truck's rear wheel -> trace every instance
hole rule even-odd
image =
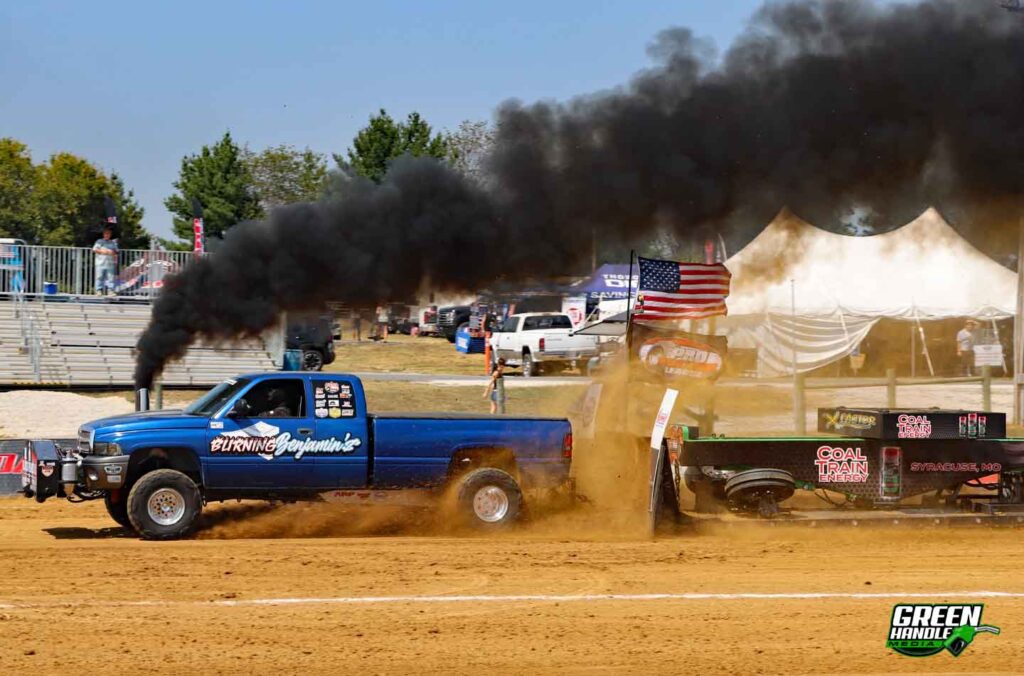
[[[116,501],[109,492],[104,496],[104,503],[107,511],[110,516],[116,523],[125,528],[130,529],[134,528],[128,516],[127,500],[122,492]]]
[[[128,496],[127,511],[131,524],[143,539],[159,540],[176,539],[188,535],[194,527],[202,508],[202,501],[198,487],[188,476],[175,470],[160,469],[145,474],[135,483]]]
[[[458,500],[459,515],[463,523],[480,529],[493,530],[507,527],[518,519],[522,510],[522,493],[513,476],[502,470],[491,468],[482,468],[471,471],[459,479]]]
[[[540,371],[539,364],[533,360],[531,353],[528,351],[524,351],[522,358],[522,371],[523,377],[532,377],[538,375]]]

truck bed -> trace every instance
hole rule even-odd
[[[372,484],[374,488],[441,485],[446,480],[453,458],[465,453],[510,451],[514,454],[516,469],[525,488],[561,485],[567,479],[571,457],[559,452],[571,430],[569,420],[562,418],[499,416],[472,414],[417,414],[374,414],[369,417],[372,432],[374,455]]]

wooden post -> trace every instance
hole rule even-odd
[[[911,346],[911,376],[912,378],[916,377],[916,332],[915,327],[911,326],[910,328]]]
[[[1024,214],[1021,214],[1019,222],[1018,245],[1017,297],[1016,310],[1014,318],[1013,348],[1014,352],[1012,361],[1013,369],[1014,398],[1012,418],[1013,423],[1019,425],[1024,421],[1021,410],[1024,403],[1022,373],[1024,369]]]
[[[498,414],[506,414],[506,396],[504,380],[503,378],[498,378],[495,385],[497,394]]]
[[[794,384],[793,397],[794,432],[801,436],[806,434],[806,415],[805,392],[805,374],[795,373],[793,380]]]
[[[896,389],[897,385],[896,378],[896,370],[892,368],[886,369],[887,393],[887,407],[891,409],[896,408]]]
[[[981,370],[982,372],[982,410],[987,412],[992,410],[991,389],[991,375],[992,367],[989,365],[984,365]]]
[[[158,377],[155,381],[153,387],[154,392],[155,410],[163,410],[163,397],[162,378]]]

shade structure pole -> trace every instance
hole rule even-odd
[[[922,345],[922,351],[931,377],[935,376],[933,365],[930,357],[930,353],[928,348],[924,329],[917,312],[917,308],[915,306],[914,313],[914,317],[915,321]]]
[[[1024,371],[1024,213],[1019,217],[1018,250],[1017,265],[1018,269],[1016,310],[1014,318],[1014,332],[1013,339],[1014,353],[1012,362],[1014,371],[1014,403],[1012,419],[1014,424],[1020,425],[1024,419],[1022,412],[1022,389],[1024,385],[1022,378],[1022,371]]]
[[[804,381],[798,369],[797,344],[797,327],[796,304],[795,279],[791,279],[791,310],[792,332],[792,356],[793,388],[794,434],[801,435],[806,434],[806,414],[804,390]]]

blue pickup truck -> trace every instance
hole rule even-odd
[[[355,375],[275,372],[249,374],[222,382],[183,410],[144,411],[90,422],[80,427],[76,445],[38,439],[26,445],[23,475],[24,494],[41,502],[52,496],[76,501],[102,498],[112,519],[148,539],[174,539],[191,533],[205,503],[230,499],[302,500],[369,490],[378,493],[412,488],[436,497],[452,495],[457,519],[488,530],[511,524],[524,512],[523,493],[568,487],[573,437],[569,421],[563,418],[438,414],[369,414],[361,381]]]

